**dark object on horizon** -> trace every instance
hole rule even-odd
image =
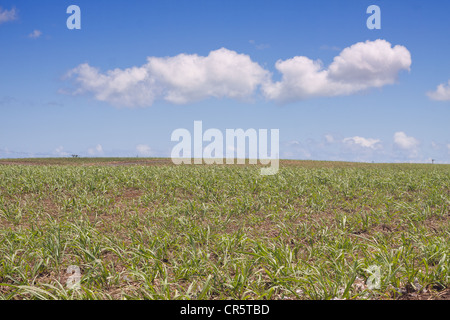
[[[74,154],[70,155],[74,158],[78,158],[78,155]]]

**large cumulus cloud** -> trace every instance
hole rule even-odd
[[[374,41],[359,42],[345,49],[335,58],[328,68],[324,68],[320,60],[315,61],[303,56],[299,56],[286,60],[278,60],[275,67],[282,75],[281,81],[264,84],[263,91],[268,99],[285,102],[308,99],[314,97],[347,95],[371,88],[384,86],[395,82],[401,70],[409,70],[411,65],[411,54],[405,47],[398,45],[394,47],[387,41],[379,39]]]
[[[282,75],[281,81],[272,81],[270,72],[255,62],[247,55],[224,48],[212,51],[206,57],[195,54],[181,54],[171,57],[149,57],[144,65],[125,69],[115,69],[104,72],[86,63],[78,66],[68,72],[67,76],[73,80],[75,87],[73,94],[92,94],[97,100],[109,102],[114,105],[127,107],[142,106],[150,106],[157,100],[164,100],[171,103],[180,104],[190,103],[212,97],[245,100],[251,100],[258,91],[268,100],[283,103],[302,100],[314,97],[348,95],[371,88],[376,88],[395,83],[400,71],[411,69],[411,54],[405,47],[398,45],[393,47],[388,41],[380,40],[359,42],[343,50],[326,69],[319,60],[312,60],[303,56],[297,56],[290,59],[277,61],[275,67]]]

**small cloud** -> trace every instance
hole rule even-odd
[[[18,18],[16,13],[16,9],[14,8],[13,8],[10,10],[2,9],[2,7],[0,7],[0,24],[11,21],[15,20]]]
[[[396,132],[394,135],[394,142],[397,146],[401,148],[401,149],[410,150],[418,147],[419,143],[419,142],[416,138],[408,136],[403,132]]]
[[[282,151],[282,156],[286,158],[293,158],[310,159],[312,155],[308,149],[308,146],[304,145],[304,144],[297,140],[292,140],[283,143],[283,147],[284,151]]]
[[[325,137],[326,142],[329,143],[333,143],[334,141],[334,137],[330,134],[326,134]]]
[[[11,154],[10,150],[6,147],[2,149],[0,147],[0,154],[4,154],[7,155]]]
[[[39,38],[42,34],[43,33],[39,30],[35,30],[27,36],[30,38],[35,39]]]
[[[450,79],[447,84],[444,83],[439,85],[435,91],[433,91],[427,92],[428,97],[433,100],[440,101],[450,101]]]
[[[136,146],[136,149],[139,154],[139,155],[146,156],[150,156],[151,154],[151,149],[148,145],[142,144],[140,144]]]
[[[353,137],[351,137],[343,139],[343,143],[350,145],[357,145],[361,147],[373,149],[375,150],[376,149],[381,148],[380,140],[379,139],[365,138],[357,136]]]
[[[253,45],[256,49],[261,50],[269,48],[271,46],[268,44],[257,44],[255,40],[249,40],[249,43]]]
[[[448,153],[450,154],[450,144],[447,144]]]
[[[407,136],[404,132],[396,132],[394,135],[394,145],[401,149],[403,151],[405,151],[409,153],[409,157],[413,158],[418,156],[419,154],[418,148],[420,143],[417,139],[411,136]]]
[[[102,155],[104,153],[103,150],[102,146],[99,144],[94,148],[89,148],[88,150],[88,154],[91,156],[95,156]]]
[[[296,140],[291,140],[293,141],[288,141],[286,144],[289,146],[300,146],[301,144],[300,142]]]
[[[64,151],[64,150],[63,146],[58,146],[60,147],[57,147],[53,153],[54,154],[57,156],[65,157],[70,155],[69,154],[69,153]]]

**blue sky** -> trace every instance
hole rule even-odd
[[[423,162],[450,163],[450,26],[448,1],[273,1],[120,1],[58,1],[54,0],[26,1],[2,0],[0,4],[0,98],[0,158],[67,156],[74,153],[83,156],[139,156],[168,157],[175,144],[169,137],[176,128],[193,129],[193,122],[201,119],[204,128],[280,129],[280,158],[388,162]],[[69,30],[66,25],[68,5],[77,4],[81,10],[81,30]],[[374,4],[381,8],[381,29],[368,30],[366,8]]]

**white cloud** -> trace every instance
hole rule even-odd
[[[380,140],[379,139],[365,138],[357,136],[353,136],[355,137],[350,137],[343,139],[343,142],[348,145],[356,145],[361,147],[373,149],[373,150],[381,148]]]
[[[75,81],[79,88],[73,93],[77,94],[89,92],[93,94],[97,100],[110,102],[115,105],[131,107],[136,106],[150,106],[157,99],[163,99],[174,104],[183,104],[205,99],[209,97],[244,99],[249,98],[269,73],[256,63],[251,61],[250,56],[222,48],[211,52],[205,57],[194,54],[182,54],[172,57],[149,57],[146,64],[140,67],[110,70],[103,74],[97,69],[85,64],[80,65],[68,73],[69,77],[76,76]]]
[[[419,142],[416,138],[408,136],[403,132],[396,132],[394,135],[394,141],[395,145],[396,145],[402,149],[409,150],[415,149],[419,146]]]
[[[293,140],[282,143],[283,150],[282,153],[282,157],[289,158],[306,159],[310,159],[312,155],[311,154],[309,149],[308,151],[308,146],[305,145],[299,141],[295,140]]]
[[[91,156],[96,156],[101,155],[105,152],[103,152],[103,148],[102,145],[98,144],[95,148],[89,148],[88,150],[88,154]]]
[[[285,143],[287,144],[287,145],[292,147],[293,146],[299,146],[302,144],[298,141],[296,140],[292,140]]]
[[[394,135],[394,145],[402,151],[402,152],[407,154],[409,158],[415,158],[419,156],[419,149],[420,141],[417,139],[411,136],[407,136],[404,132],[396,132]]]
[[[334,139],[333,135],[329,134],[326,134],[325,137],[326,142],[329,143],[333,143],[334,141]]]
[[[410,70],[411,60],[410,52],[405,47],[398,45],[392,48],[390,43],[384,40],[379,39],[374,41],[359,42],[345,49],[333,60],[328,69],[324,69],[321,60],[314,61],[304,56],[298,56],[285,60],[278,60],[275,66],[278,71],[282,73],[282,80],[274,83],[269,81],[263,85],[263,93],[268,99],[280,102],[287,102],[322,96],[328,96],[349,95],[369,88],[382,86],[395,83],[399,72],[403,70]]]
[[[73,94],[77,94],[89,92],[94,94],[95,98],[100,101],[107,101],[114,105],[121,105],[130,107],[135,106],[141,106],[152,105],[157,88],[153,86],[154,82],[148,76],[145,68],[139,68],[135,67],[123,70],[117,69],[108,71],[106,74],[100,74],[98,69],[92,67],[87,64],[82,64],[69,72],[68,76],[77,75],[76,81],[80,87]]]
[[[433,91],[427,92],[428,97],[433,100],[442,101],[450,101],[450,79],[447,84],[444,83],[439,85],[435,91]]]
[[[270,78],[270,72],[251,60],[249,56],[224,48],[210,52],[208,56],[199,56],[195,54],[181,54],[171,57],[147,57],[147,63],[139,67],[109,70],[103,73],[86,63],[78,66],[67,73],[67,78],[73,78],[76,88],[72,93],[77,94],[91,93],[98,101],[105,101],[117,106],[133,107],[138,106],[150,106],[158,99],[177,104],[185,104],[212,97],[245,100],[251,99],[259,86],[266,99],[281,102],[287,102],[322,96],[349,95],[373,87],[381,87],[395,82],[399,72],[410,68],[411,58],[409,51],[405,47],[398,45],[392,48],[390,42],[380,40],[361,42],[345,49],[334,60],[327,69],[323,69],[322,63],[302,56],[277,61],[275,66],[282,74],[282,80],[274,83]]]
[[[150,156],[151,154],[151,148],[147,145],[144,144],[140,144],[136,146],[136,149],[139,154],[143,156]]]
[[[414,137],[410,137],[403,132],[397,132],[394,136],[395,143],[388,148],[388,144],[384,140],[358,137],[352,137],[344,138],[337,132],[333,133],[334,139],[332,143],[326,143],[322,135],[319,139],[310,138],[302,140],[280,141],[280,152],[281,158],[290,159],[306,159],[340,161],[374,162],[381,163],[395,162],[402,163],[431,163],[431,158],[435,159],[435,163],[449,163],[450,147],[450,142],[435,142],[434,146],[424,144]]]
[[[255,42],[257,41],[253,40],[249,40],[249,43],[253,45],[257,50],[261,50],[269,48],[271,46],[268,44],[259,44]]]
[[[57,156],[59,156],[64,157],[69,155],[69,153],[64,151],[64,150],[63,146],[60,146],[56,148],[53,153]]]
[[[34,38],[33,39],[39,38],[42,34],[43,33],[39,30],[35,30],[27,36],[30,38]]]
[[[17,16],[15,8],[13,8],[10,10],[2,9],[2,7],[0,7],[0,24],[3,23],[10,21],[16,20],[17,18]]]

